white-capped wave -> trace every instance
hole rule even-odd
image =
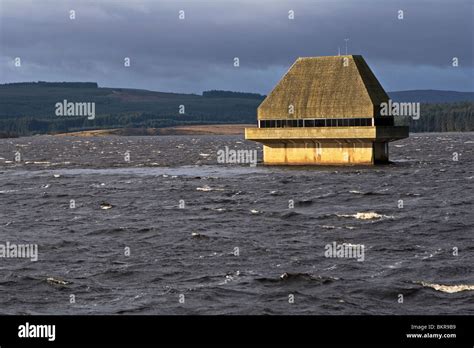
[[[352,218],[363,220],[380,219],[384,218],[389,219],[393,218],[393,216],[391,216],[375,213],[377,212],[358,212],[355,214],[335,214],[339,217]]]
[[[428,287],[433,289],[439,291],[447,293],[455,293],[465,291],[474,291],[474,285],[467,285],[463,284],[457,285],[444,285],[432,283],[424,282],[419,283],[424,287]]]

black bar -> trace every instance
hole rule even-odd
[[[100,345],[117,344],[137,346],[147,344],[215,344],[219,345],[236,344],[282,344],[290,346],[306,344],[324,344],[328,345],[341,344],[390,344],[395,345],[406,344],[418,346],[460,346],[472,347],[474,340],[474,327],[472,317],[466,316],[120,316],[0,316],[0,347],[5,348],[17,346],[74,345],[96,344]],[[37,325],[55,325],[55,340],[51,342],[46,338],[18,338],[19,326],[27,323]],[[455,334],[457,338],[407,338],[407,334]]]

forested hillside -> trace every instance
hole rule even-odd
[[[95,82],[34,82],[32,83],[17,83],[0,85],[0,136],[16,136],[36,134],[65,132],[94,129],[119,128],[157,128],[181,125],[206,124],[223,124],[256,123],[256,109],[265,96],[259,94],[216,90],[202,92],[204,95],[156,92],[145,90],[114,88],[100,88]],[[473,106],[472,94],[446,91],[419,91],[421,100],[452,100],[467,99],[467,101],[451,103],[421,104],[421,116],[419,120],[398,120],[399,123],[409,123],[412,132],[451,131],[474,131]],[[65,100],[72,102],[95,102],[95,120],[84,117],[55,116],[55,104]],[[409,96],[410,101],[417,100],[415,91],[395,92],[394,100],[402,98],[404,93]]]

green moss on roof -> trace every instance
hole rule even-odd
[[[344,56],[310,57],[298,58],[289,70],[258,108],[258,119],[310,118],[330,118],[373,117],[378,113],[380,103],[389,99],[386,93],[366,63],[362,56],[356,55]],[[290,104],[294,106],[294,114],[290,116],[289,111]]]

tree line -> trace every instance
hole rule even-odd
[[[22,116],[6,117],[0,118],[0,137],[9,137],[30,135],[34,134],[57,133],[95,129],[120,128],[159,128],[183,125],[216,124],[231,124],[256,123],[256,113],[258,103],[236,103],[210,106],[194,111],[187,111],[185,115],[179,115],[176,111],[170,112],[134,112],[112,113],[97,115],[94,120],[89,120],[85,117],[44,117]],[[410,118],[396,118],[396,125],[409,125],[411,132],[453,132],[474,131],[474,102],[461,102],[459,103],[429,104],[421,104],[421,116],[417,121]]]
[[[470,102],[459,102],[457,103],[427,104],[421,104],[420,109],[420,118],[416,120],[410,118],[406,118],[399,120],[399,124],[409,125],[410,132],[455,132],[474,131],[474,103]]]

